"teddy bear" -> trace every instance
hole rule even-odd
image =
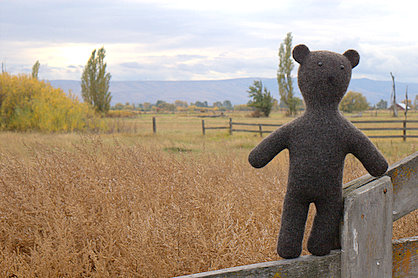
[[[306,45],[296,45],[292,52],[293,58],[299,63],[298,76],[298,85],[302,94],[306,108],[302,115],[277,129],[263,140],[250,152],[248,160],[253,167],[258,168],[264,167],[280,152],[287,148],[289,152],[289,171],[287,189],[283,205],[281,224],[277,247],[278,254],[283,258],[290,259],[300,256],[302,249],[302,242],[310,203],[315,203],[316,213],[307,244],[308,251],[313,255],[320,256],[329,254],[331,250],[340,248],[339,237],[339,226],[343,211],[342,181],[345,156],[350,153],[355,156],[372,176],[382,176],[387,170],[388,164],[384,157],[368,138],[339,112],[339,104],[346,92],[351,78],[352,69],[358,65],[360,57],[357,51],[351,49],[341,54],[329,51],[310,51]]]

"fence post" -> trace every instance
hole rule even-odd
[[[154,117],[152,118],[153,130],[154,135],[156,132],[156,118]]]
[[[262,128],[262,124],[259,124],[259,129],[260,137],[262,137],[263,133]]]
[[[229,134],[232,135],[232,118],[229,118]]]
[[[344,202],[344,210],[343,225],[341,239],[342,250],[341,263],[341,277],[381,277],[383,278],[392,277],[392,214],[393,207],[392,203],[393,193],[392,184],[390,178],[386,176],[371,182],[349,193]]]
[[[406,133],[406,123],[407,125],[406,117],[403,122],[403,141],[406,141],[406,136],[407,138]]]
[[[205,135],[205,122],[206,121],[202,120],[202,134]]]

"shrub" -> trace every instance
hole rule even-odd
[[[138,114],[140,114],[140,112],[138,113],[133,111],[127,110],[110,110],[106,113],[106,117],[115,118],[132,118],[136,116]]]
[[[100,125],[99,121],[94,112],[87,104],[81,102],[73,95],[68,96],[60,89],[53,88],[50,84],[38,80],[27,75],[10,75],[7,73],[0,74],[0,128],[7,130],[15,130],[19,131],[36,130],[53,132],[60,131],[69,131],[84,130],[90,128],[96,128]]]

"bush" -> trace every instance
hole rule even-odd
[[[128,110],[110,110],[106,113],[106,117],[115,118],[132,118],[139,114],[140,114],[140,112],[136,112]]]
[[[81,102],[74,96],[68,96],[60,89],[54,88],[49,84],[26,75],[10,75],[7,73],[0,74],[0,125],[1,129],[22,131],[31,130],[36,130],[53,132],[60,131],[70,131],[85,130],[91,128],[96,128],[100,125],[99,121],[94,112],[87,104]]]
[[[364,111],[368,109],[369,105],[365,96],[358,92],[349,91],[344,97],[341,102],[340,105],[340,110],[341,110],[348,113]]]

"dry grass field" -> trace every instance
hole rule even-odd
[[[0,277],[168,277],[246,264],[280,259],[275,252],[276,240],[279,231],[281,210],[287,178],[288,160],[286,150],[263,169],[253,169],[247,162],[248,151],[261,139],[255,134],[236,134],[229,136],[225,131],[213,131],[205,136],[201,136],[200,119],[191,117],[159,116],[159,132],[153,136],[148,114],[146,117],[146,129],[141,127],[141,118],[136,123],[138,132],[122,134],[82,135],[72,134],[0,133]],[[380,139],[374,140],[391,164],[416,151],[418,140]],[[394,238],[418,235],[418,213],[416,211],[394,223]],[[351,155],[346,159],[344,182],[349,181],[366,173],[361,164]],[[308,231],[315,211],[313,206],[308,221]]]

